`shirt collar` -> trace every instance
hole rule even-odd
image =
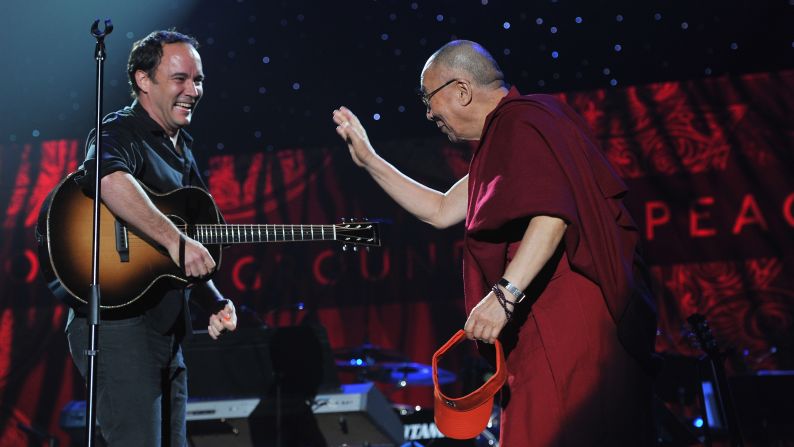
[[[130,107],[132,116],[136,119],[145,130],[163,137],[167,137],[166,133],[158,123],[153,120],[137,99],[136,98]],[[179,133],[186,145],[190,146],[193,140],[192,136],[183,128],[181,128]]]

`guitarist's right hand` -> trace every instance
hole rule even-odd
[[[206,248],[198,242],[184,235],[184,266],[183,270],[187,277],[205,277],[215,269],[216,263]],[[174,244],[170,244],[168,251],[171,258],[177,266],[180,266],[180,242],[178,241]]]

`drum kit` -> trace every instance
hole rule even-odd
[[[367,343],[354,347],[334,350],[334,357],[337,368],[341,372],[353,375],[353,380],[357,382],[375,382],[401,389],[414,386],[433,386],[432,365],[412,361],[405,355],[397,351],[386,349],[372,344]],[[400,447],[421,447],[470,446],[474,447],[499,446],[499,408],[495,406],[487,429],[474,440],[460,441],[447,438],[436,428],[433,417],[433,409],[403,404],[392,404],[404,425],[405,443]],[[457,379],[456,373],[438,367],[438,381],[440,386],[454,383]]]

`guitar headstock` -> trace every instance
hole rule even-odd
[[[716,358],[720,352],[716,341],[705,317],[699,313],[695,313],[690,316],[686,320],[692,332],[696,339],[699,346],[709,357]]]
[[[369,221],[365,219],[357,220],[348,220],[342,219],[342,223],[334,225],[336,233],[335,239],[343,243],[343,251],[351,247],[353,251],[357,251],[359,247],[364,247],[368,250],[371,247],[381,245],[380,236],[379,223]]]

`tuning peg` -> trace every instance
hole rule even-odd
[[[354,252],[358,252],[358,248],[360,247],[357,246],[353,246],[353,250]]]
[[[365,249],[367,252],[370,252],[370,248],[372,248],[370,246],[366,246]]]
[[[349,250],[348,249],[348,245],[347,244],[343,244],[342,246],[342,250],[345,251]]]

